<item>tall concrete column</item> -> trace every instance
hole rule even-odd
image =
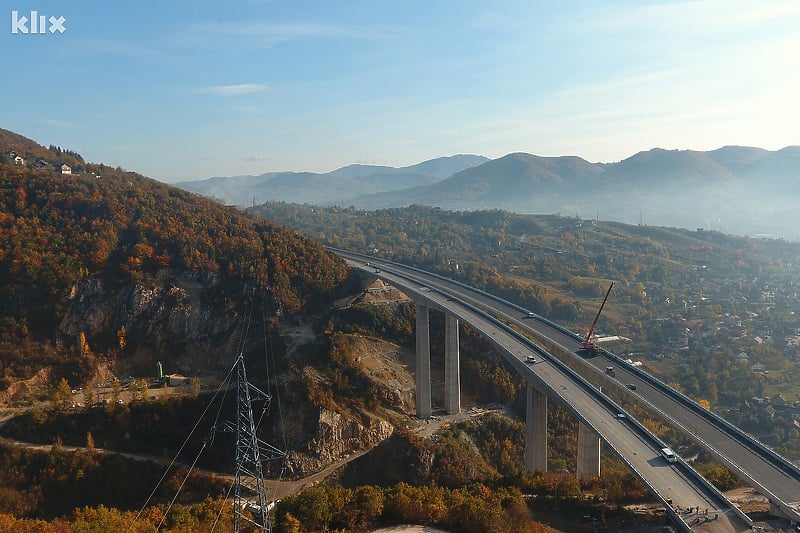
[[[538,470],[547,472],[547,398],[544,392],[534,388],[532,384],[528,382],[527,389],[526,422],[525,455],[525,469],[531,472]]]
[[[456,414],[460,412],[460,379],[459,368],[460,364],[458,318],[450,314],[446,314],[445,329],[445,409],[450,414]]]
[[[577,465],[576,472],[578,478],[593,477],[600,475],[600,438],[594,433],[590,427],[579,421],[577,449]]]
[[[429,418],[432,412],[431,399],[430,343],[429,328],[429,307],[418,303],[416,306],[416,400],[417,416],[420,418]]]

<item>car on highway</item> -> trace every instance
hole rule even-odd
[[[526,362],[528,364],[533,364],[536,362],[536,358],[534,356],[530,355],[528,357],[527,355]]]
[[[629,389],[634,391],[638,388],[637,387],[635,384],[631,383],[627,383],[626,386]]]

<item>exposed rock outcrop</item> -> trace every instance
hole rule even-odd
[[[105,343],[113,348],[121,327],[125,326],[126,346],[123,355],[143,362],[156,358],[180,372],[215,366],[233,353],[240,338],[241,317],[237,305],[246,300],[246,293],[236,297],[222,289],[216,276],[193,273],[173,275],[121,283],[98,278],[83,278],[72,289],[68,306],[59,327],[59,334],[66,343],[73,343],[82,332],[92,347]],[[376,446],[390,437],[394,430],[392,424],[372,413],[344,408],[321,409],[305,404],[306,398],[298,397],[292,406],[286,430],[295,445],[287,460],[288,474],[293,477],[303,477],[320,471],[344,457]],[[402,383],[410,381],[405,372],[387,370],[391,356],[374,347],[366,352],[360,345],[359,360],[394,403],[404,403],[400,397],[410,393]],[[308,356],[302,347],[316,340],[313,330],[303,325],[288,329],[285,325],[277,329],[290,340],[285,356],[301,360]],[[280,303],[271,298],[266,304],[272,314],[280,314]],[[291,380],[285,375],[278,379],[286,390]],[[325,382],[324,375],[314,369],[315,379]],[[391,381],[391,386],[384,385],[386,380]]]
[[[72,289],[68,307],[59,326],[59,334],[69,339],[84,333],[91,346],[95,340],[108,344],[113,342],[121,328],[125,327],[126,344],[131,355],[154,355],[178,363],[178,367],[208,362],[212,364],[230,353],[239,325],[239,316],[232,306],[220,305],[216,277],[211,273],[188,273],[179,277],[171,277],[165,280],[134,281],[122,284],[113,284],[101,278],[83,278]],[[195,363],[182,359],[188,354]]]
[[[326,409],[319,409],[317,432],[310,441],[308,445],[307,453],[290,452],[288,464],[291,475],[304,476],[322,469],[329,464],[344,456],[363,450],[372,448],[388,438],[393,434],[394,428],[389,422],[369,414],[362,414],[359,419]]]

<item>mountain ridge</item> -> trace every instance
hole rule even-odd
[[[457,210],[497,208],[523,213],[571,213],[587,218],[602,216],[608,219],[630,223],[641,222],[645,213],[649,224],[713,229],[742,234],[766,234],[793,239],[800,238],[797,229],[800,219],[791,208],[800,197],[800,148],[793,146],[774,151],[748,147],[729,146],[710,151],[652,149],[640,152],[616,163],[592,163],[576,156],[544,157],[521,153],[510,154],[455,174],[432,185],[397,191],[362,195],[344,200],[344,204],[363,209],[395,208],[418,204]]]
[[[617,162],[606,163],[592,162],[577,156],[540,156],[518,151],[495,159],[464,155],[436,159],[401,168],[360,165],[349,165],[326,174],[304,173],[275,173],[254,177],[213,178],[199,182],[180,183],[176,185],[224,202],[250,205],[254,202],[281,201],[303,204],[352,206],[363,209],[378,209],[425,205],[455,210],[502,209],[522,213],[571,213],[587,218],[603,217],[621,222],[713,229],[740,234],[757,234],[800,240],[800,216],[793,207],[800,198],[800,146],[790,146],[774,151],[754,147],[730,145],[707,151],[654,148],[639,152]],[[440,176],[452,161],[466,165],[448,176],[432,177],[430,168],[438,166]]]
[[[730,233],[800,239],[800,215],[795,207],[800,197],[800,146],[794,145],[775,150],[729,144],[711,151],[654,149],[639,152],[615,163],[591,162],[577,156],[539,156],[518,151],[495,159],[466,154],[437,158],[404,167],[353,164],[322,174],[311,172],[272,172],[254,176],[215,177],[193,182],[181,182],[173,185],[228,204],[247,206],[268,201],[321,205],[345,205],[365,209],[379,209],[419,204],[458,210],[501,209],[523,213],[569,213],[588,218],[601,217],[621,222],[713,229]],[[0,130],[0,140],[5,148],[0,155],[3,159],[15,147],[32,158],[44,158],[52,165],[60,160],[81,168],[84,164],[79,155],[53,147],[47,149],[8,130]]]
[[[458,154],[429,160],[403,167],[393,167],[377,165],[351,164],[326,173],[282,171],[265,173],[255,176],[251,175],[207,178],[202,180],[177,182],[175,186],[216,199],[224,203],[242,206],[249,205],[254,197],[260,200],[281,200],[302,203],[334,203],[338,200],[366,193],[390,191],[434,183],[466,168],[486,162],[489,158],[470,154]]]

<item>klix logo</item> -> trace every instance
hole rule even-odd
[[[36,11],[30,11],[29,16],[24,15],[20,15],[18,11],[14,10],[11,13],[11,34],[45,34],[49,32],[51,34],[59,33],[63,34],[66,30],[65,25],[66,19],[62,16],[57,17],[53,16],[48,17],[40,14]]]

